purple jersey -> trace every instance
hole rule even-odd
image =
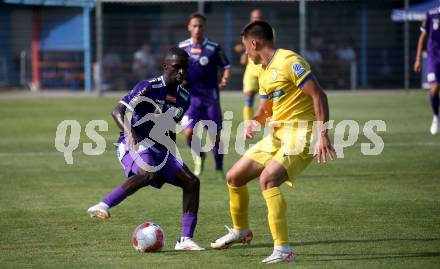
[[[440,61],[440,7],[435,9],[428,11],[427,15],[421,26],[421,31],[427,32],[428,38],[428,46],[427,44],[428,57],[437,61]]]
[[[125,96],[121,99],[120,103],[126,106],[132,113],[131,125],[133,126],[137,123],[144,117],[155,114],[165,113],[170,109],[176,110],[173,118],[176,123],[180,121],[190,104],[190,96],[188,92],[179,85],[176,89],[170,89],[165,83],[163,77],[159,77],[153,79],[141,81],[132,89],[130,93]],[[135,132],[139,139],[142,140],[146,138],[150,138],[149,134],[155,123],[150,120],[148,120],[134,127]],[[156,143],[156,149],[161,150],[166,150],[166,148]],[[118,143],[122,142],[124,139],[124,134],[122,131]],[[168,135],[175,141],[175,133],[169,133]],[[147,100],[143,100],[139,97],[147,97]]]
[[[188,84],[188,89],[192,97],[200,99],[204,102],[210,102],[218,100],[219,95],[218,80],[217,75],[218,67],[225,68],[230,68],[230,63],[220,46],[218,44],[211,41],[206,37],[202,43],[203,44],[193,44],[191,38],[179,43],[179,47],[185,50],[190,56],[190,65],[189,65],[187,78]]]

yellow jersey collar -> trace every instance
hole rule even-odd
[[[270,66],[274,60],[274,59],[276,56],[279,50],[280,49],[276,49],[272,57],[267,65],[264,69],[267,70]]]

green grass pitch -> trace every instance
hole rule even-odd
[[[259,262],[272,252],[272,243],[266,217],[266,207],[256,181],[250,183],[250,220],[255,236],[251,246],[237,246],[221,251],[208,250],[200,253],[176,252],[172,249],[180,231],[181,191],[167,184],[160,190],[149,188],[143,189],[112,210],[112,219],[103,222],[92,219],[86,214],[86,209],[123,181],[123,175],[112,145],[119,134],[109,114],[117,101],[118,97],[88,98],[19,98],[9,97],[0,100],[0,268],[264,268]],[[295,188],[283,187],[288,207],[289,236],[297,256],[296,263],[274,267],[317,268],[440,268],[440,136],[433,136],[428,132],[431,116],[426,93],[389,92],[364,94],[341,93],[329,94],[331,118],[338,122],[344,119],[354,119],[362,124],[371,119],[383,119],[387,125],[387,131],[379,134],[384,139],[385,149],[380,156],[365,156],[361,154],[360,142],[344,151],[346,157],[325,165],[312,164],[296,182]],[[208,247],[211,241],[226,232],[223,225],[230,225],[226,184],[214,179],[212,156],[209,156],[205,171],[201,178],[201,196],[199,220],[195,238],[201,245]],[[166,247],[162,253],[142,254],[135,252],[131,245],[131,231],[143,221],[154,221],[162,226],[167,236]],[[57,124],[66,119],[77,119],[82,125],[81,142],[74,154],[74,165],[66,165],[62,154],[55,150],[54,141]],[[107,142],[106,152],[99,156],[89,156],[82,153],[82,142],[91,142],[84,132],[86,123],[95,119],[109,121],[109,132],[101,132]],[[241,117],[242,97],[229,93],[222,98],[223,110],[232,110],[235,114],[234,126]],[[187,163],[192,167],[187,148],[179,136],[179,146]],[[233,150],[225,159],[226,170],[239,158]]]

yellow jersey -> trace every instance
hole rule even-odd
[[[301,89],[306,82],[313,77],[309,64],[299,55],[292,51],[281,49],[277,49],[270,63],[265,67],[261,67],[259,73],[259,90],[260,98],[268,100],[272,102],[272,108],[273,114],[271,120],[272,125],[275,123],[292,122],[300,120],[311,121],[315,121],[315,116],[312,98],[308,95],[304,94]]]

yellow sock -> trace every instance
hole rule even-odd
[[[281,246],[288,245],[288,233],[286,215],[286,204],[282,193],[279,187],[273,187],[262,192],[267,205],[268,211],[268,220],[273,240],[275,246]]]
[[[233,187],[228,185],[230,200],[230,213],[232,218],[233,224],[233,229],[238,230],[243,230],[249,228],[248,213],[249,197],[248,190],[246,185],[239,187]]]
[[[252,118],[253,114],[253,110],[251,106],[249,106],[245,105],[243,108],[243,119],[244,121],[249,120]]]

